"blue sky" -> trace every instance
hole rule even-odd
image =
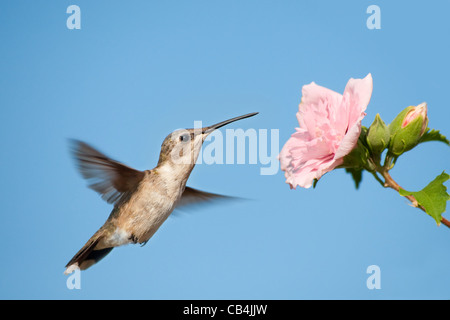
[[[450,54],[448,14],[450,3],[442,1],[217,1],[2,1],[0,5],[0,62],[1,166],[0,283],[0,299],[449,299],[450,229],[437,226],[429,216],[414,208],[392,190],[384,189],[367,173],[358,191],[342,169],[326,174],[315,189],[290,190],[282,174],[260,176],[260,164],[197,165],[187,184],[198,189],[251,199],[241,202],[206,206],[168,219],[145,247],[133,246],[121,247],[81,275],[81,290],[67,290],[63,266],[103,223],[113,208],[86,186],[68,153],[67,138],[75,138],[88,142],[115,159],[142,171],[156,166],[161,142],[172,130],[193,126],[194,119],[209,124],[258,110],[259,115],[227,127],[232,128],[279,129],[280,149],[298,124],[295,117],[301,97],[301,88],[312,81],[341,93],[350,77],[361,78],[372,72],[375,87],[363,124],[369,126],[377,113],[388,123],[405,107],[427,101],[431,126],[450,136],[448,98]],[[406,190],[419,190],[444,170],[449,173],[450,148],[433,142],[422,145],[401,157],[391,174]],[[66,7],[74,4],[81,8],[81,30],[68,30]],[[381,8],[381,30],[368,30],[366,7],[374,4]],[[381,290],[368,290],[366,267],[377,264],[381,271]]]

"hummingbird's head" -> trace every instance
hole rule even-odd
[[[257,114],[259,114],[255,112],[223,121],[211,126],[201,128],[187,129],[183,129],[177,130],[168,135],[162,143],[158,166],[164,163],[168,162],[175,165],[186,166],[190,166],[193,168],[200,152],[202,144],[207,136],[215,130],[228,124],[245,118],[251,117]]]

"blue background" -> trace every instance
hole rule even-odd
[[[84,139],[115,159],[140,170],[155,167],[162,139],[174,129],[193,126],[194,119],[210,124],[249,112],[260,111],[259,116],[231,125],[227,128],[280,129],[280,149],[298,125],[295,117],[301,97],[301,88],[312,81],[342,93],[349,78],[361,78],[372,72],[375,88],[363,124],[369,126],[378,112],[389,123],[403,108],[427,101],[431,126],[449,136],[449,22],[450,3],[446,1],[214,1],[2,1],[0,5],[0,120],[1,149],[0,299],[382,299],[450,299],[450,230],[412,206],[392,190],[384,189],[367,173],[358,191],[343,169],[324,175],[316,189],[290,190],[281,171],[271,176],[260,176],[260,164],[200,165],[195,168],[187,185],[209,191],[252,199],[248,201],[207,206],[168,219],[145,247],[129,246],[118,248],[94,267],[81,274],[81,290],[68,290],[63,272],[65,264],[103,223],[112,208],[83,182],[68,152],[67,138]],[[444,170],[449,171],[450,149],[443,144],[431,141],[402,156],[391,174],[407,190],[419,190]],[[73,3],[81,7],[81,30],[68,30],[66,8]],[[366,8],[374,3],[381,8],[381,30],[368,30]],[[366,267],[374,264],[381,268],[381,290],[368,290]]]

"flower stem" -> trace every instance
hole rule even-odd
[[[377,170],[383,177],[385,180],[384,186],[393,189],[398,192],[399,192],[400,186],[391,176],[386,169],[386,167],[382,167]],[[418,208],[426,212],[425,208],[423,206],[419,205],[417,201],[414,197],[415,196],[407,195],[409,196],[404,196],[409,200],[410,200],[413,206]],[[442,217],[441,223],[442,223],[449,228],[450,228],[450,221]]]

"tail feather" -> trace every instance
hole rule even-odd
[[[105,257],[108,253],[112,251],[113,247],[97,249],[96,248],[102,238],[102,235],[98,236],[95,234],[75,255],[67,264],[66,267],[65,274],[70,274],[76,269],[85,270]]]

